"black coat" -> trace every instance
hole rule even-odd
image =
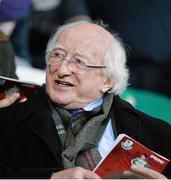
[[[39,93],[31,97],[25,102],[21,104],[13,105],[9,107],[0,109],[0,178],[49,178],[52,173],[63,169],[61,161],[61,146],[50,111],[44,91],[41,89]],[[115,113],[115,119],[118,133],[125,133],[135,139],[142,143],[149,148],[162,155],[168,158],[171,158],[171,136],[170,125],[164,122],[146,115],[136,110],[130,105],[116,96],[114,99],[113,106]],[[171,168],[167,170],[166,175],[171,178]]]

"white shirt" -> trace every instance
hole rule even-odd
[[[113,147],[115,138],[114,135],[112,126],[111,119],[110,119],[107,125],[103,135],[102,136],[102,137],[98,144],[98,149],[102,158],[106,156],[111,149]]]

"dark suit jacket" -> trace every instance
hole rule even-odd
[[[32,96],[25,102],[21,104],[15,104],[9,107],[0,109],[0,178],[49,178],[52,173],[63,169],[61,161],[61,146],[50,111],[44,91],[41,88],[39,93]],[[148,116],[136,110],[130,105],[116,96],[114,99],[113,106],[115,113],[115,119],[118,133],[125,133],[142,143],[151,149],[171,159],[171,135],[170,126],[166,123]],[[169,173],[171,173],[171,168],[165,173],[170,177]]]

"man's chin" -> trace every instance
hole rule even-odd
[[[69,100],[69,98],[60,95],[58,96],[51,96],[50,99],[56,104],[61,107],[67,107],[70,103],[71,105],[71,102],[73,101]]]

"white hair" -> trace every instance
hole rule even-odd
[[[104,57],[106,69],[105,67],[105,73],[111,78],[114,83],[113,87],[109,90],[106,92],[110,93],[114,93],[116,95],[122,93],[126,88],[128,84],[129,72],[127,67],[126,66],[126,52],[123,44],[121,40],[116,33],[112,33],[113,39],[111,46]],[[46,50],[46,61],[47,63],[50,56],[50,54],[53,50],[58,39],[60,35],[64,30],[77,24],[93,24],[98,25],[106,29],[106,27],[103,23],[102,21],[94,23],[86,21],[76,21],[78,22],[69,23],[59,27],[53,36],[49,39]]]
[[[113,39],[112,44],[110,48],[107,52],[105,56],[105,63],[106,67],[105,70],[107,75],[112,79],[114,83],[113,87],[109,90],[108,89],[108,93],[112,93],[116,94],[116,95],[121,93],[127,88],[128,84],[129,72],[127,67],[126,66],[126,52],[122,42],[118,35],[114,34],[113,35]]]

